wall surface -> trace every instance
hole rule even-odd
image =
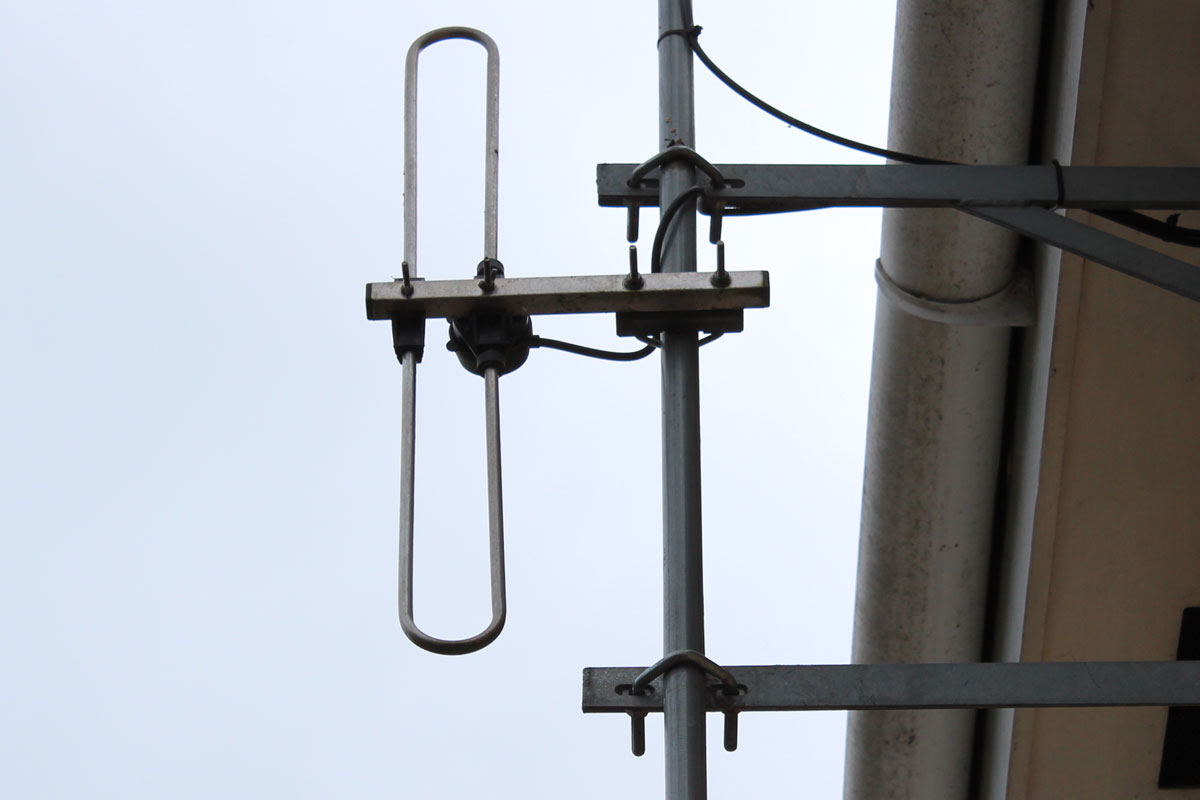
[[[1200,374],[1200,305],[1073,257],[1065,256],[1059,277],[1031,545],[1021,648],[1022,660],[1168,660],[1174,658],[1182,609],[1200,602]],[[1095,1],[1086,16],[1072,164],[1078,165],[1200,166],[1200,110],[1186,98],[1194,96],[1194,77],[1200,69],[1200,5],[1183,1],[1152,3]],[[1167,709],[1021,710],[1014,718],[1008,791],[1009,798],[1089,798],[1200,797],[1200,790],[1162,791],[1156,788]],[[1200,252],[1136,236],[1139,242],[1200,265]],[[1126,236],[1128,232],[1084,215],[1078,218]],[[1196,212],[1182,216],[1181,224],[1200,225]]]

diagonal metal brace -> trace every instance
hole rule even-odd
[[[963,209],[968,213],[1034,239],[1061,249],[1192,300],[1200,302],[1200,267],[1166,255],[1123,238],[1043,209],[1021,208],[979,207]]]

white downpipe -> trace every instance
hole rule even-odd
[[[1008,328],[953,326],[923,320],[903,312],[881,295],[878,300],[870,396],[853,653],[855,662],[960,662],[980,659],[1010,336]],[[1027,161],[1042,6],[1029,0],[900,0],[897,11],[889,141],[892,148],[944,159],[974,163],[1018,164]],[[852,712],[848,729],[845,792],[847,800],[921,799],[966,800],[970,772],[974,711]],[[881,262],[891,281],[914,294],[935,300],[960,301],[992,295],[1013,278],[1016,237],[958,212],[893,209],[884,213]]]

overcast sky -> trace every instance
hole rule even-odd
[[[485,29],[501,47],[500,254],[510,277],[623,272],[624,213],[596,207],[595,164],[642,161],[656,151],[656,3],[436,2],[0,1],[0,323],[4,355],[1,592],[0,795],[15,798],[256,798],[661,797],[663,782],[661,723],[650,720],[646,757],[630,756],[627,718],[579,713],[582,667],[647,665],[662,655],[658,357],[620,365],[540,350],[501,383],[509,601],[507,631],[483,653],[452,659],[419,651],[402,636],[395,613],[400,379],[386,324],[365,321],[362,285],[399,275],[402,249],[402,88],[404,51],[419,33],[453,23]],[[771,270],[772,309],[746,312],[746,330],[702,350],[708,654],[725,665],[848,661],[880,213],[858,209],[726,221],[728,268]],[[875,144],[885,142],[893,11],[887,3],[695,2],[708,53],[744,84],[802,119]],[[474,633],[488,621],[481,384],[441,348],[445,324],[431,321],[418,403],[417,619],[431,633],[450,638]],[[438,44],[422,57],[421,268],[427,278],[469,277],[481,256],[483,53],[475,44]],[[709,719],[711,796],[839,796],[844,714],[743,714],[738,753],[721,751],[719,715]],[[697,67],[698,149],[713,162],[871,162],[788,129],[734,96]],[[535,319],[536,333],[621,350],[611,317]],[[701,268],[713,268],[712,247],[701,246]]]

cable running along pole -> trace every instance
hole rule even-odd
[[[665,330],[661,336],[664,584],[664,654],[682,650],[704,652],[698,349],[696,327]],[[666,797],[672,800],[703,800],[707,797],[705,726],[705,674],[693,665],[680,665],[664,675]],[[692,50],[684,35],[685,21],[681,0],[659,0],[659,114],[658,127],[660,151],[681,143],[695,149]],[[672,220],[663,243],[661,270],[666,273],[696,271],[696,235],[695,200],[687,200]],[[672,160],[661,165],[659,208],[664,209],[695,185],[695,169],[688,161]]]

